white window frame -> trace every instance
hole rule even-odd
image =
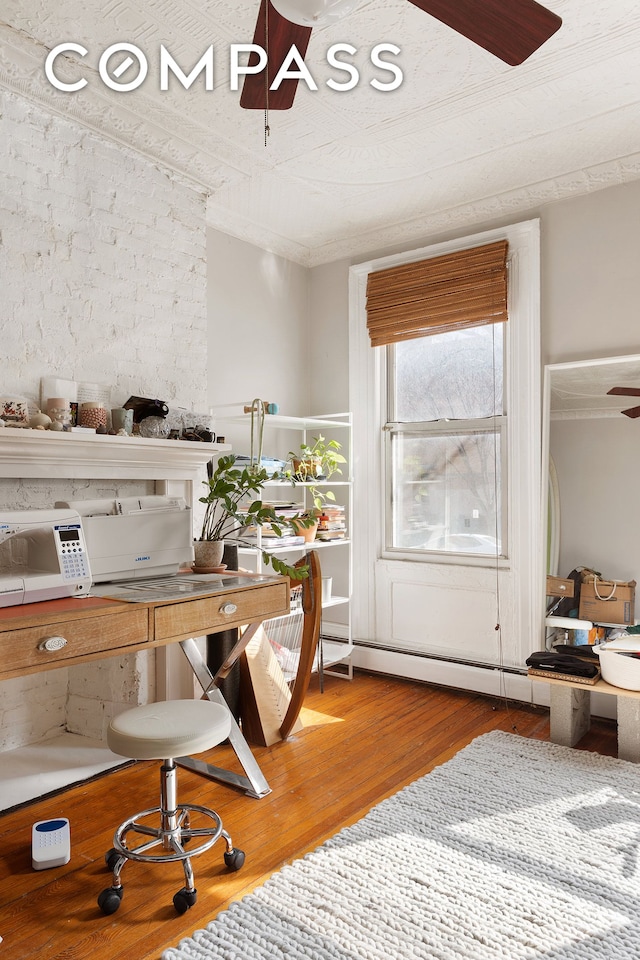
[[[508,441],[506,396],[509,379],[509,322],[504,324],[503,351],[505,357],[502,413],[491,418],[474,418],[466,420],[427,422],[414,422],[398,424],[398,433],[413,433],[434,436],[441,432],[450,435],[458,433],[468,434],[487,431],[491,422],[500,438],[501,457],[498,467],[500,475],[502,508],[499,519],[502,553],[497,559],[502,566],[506,563],[508,556]],[[381,359],[381,376],[387,388],[382,398],[384,403],[384,446],[383,471],[385,523],[383,544],[381,554],[383,558],[412,560],[419,562],[456,563],[486,565],[488,554],[479,555],[452,551],[433,551],[389,546],[392,540],[393,507],[392,502],[392,469],[391,440],[392,432],[389,428],[396,425],[385,418],[391,407],[390,395],[393,387],[393,375],[389,371],[389,345]]]
[[[509,374],[505,404],[508,415],[508,483],[509,615],[513,621],[504,661],[520,666],[532,649],[537,649],[542,631],[543,583],[540,462],[541,458],[540,365],[540,221],[535,219],[367,261],[350,267],[349,371],[350,377],[350,404],[353,414],[354,493],[353,542],[354,573],[353,632],[355,643],[384,643],[385,598],[380,596],[389,576],[419,579],[418,567],[427,567],[411,559],[401,560],[384,558],[384,450],[380,439],[386,411],[384,358],[386,350],[371,347],[366,325],[366,283],[371,272],[504,239],[509,242],[509,317],[508,324]]]

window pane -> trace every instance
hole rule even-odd
[[[451,332],[400,342],[389,348],[392,354],[394,392],[390,420],[398,422],[416,422],[443,419],[462,419],[481,418],[502,414],[504,324],[493,324],[456,332]]]
[[[500,524],[495,522],[500,510],[500,432],[489,431],[470,434],[442,434],[427,436],[397,432],[391,434],[392,494],[392,548],[495,555],[501,553]],[[496,528],[498,532],[498,543],[496,548]]]

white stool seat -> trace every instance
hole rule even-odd
[[[231,722],[229,712],[223,705],[204,700],[176,700],[148,704],[127,710],[112,720],[107,733],[107,743],[112,752],[131,759],[144,760],[173,758],[205,751],[223,742],[229,735]]]

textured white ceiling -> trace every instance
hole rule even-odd
[[[364,0],[349,18],[313,32],[305,62],[321,88],[313,94],[300,84],[292,111],[270,112],[271,134],[265,147],[262,112],[242,110],[229,86],[228,61],[230,43],[252,41],[259,0],[55,0],[3,0],[0,9],[0,83],[137,150],[205,187],[209,193],[208,220],[212,226],[306,265],[352,256],[498,217],[512,216],[546,202],[640,178],[640,6],[636,0],[548,0],[546,5],[563,18],[562,29],[521,66],[511,68],[404,0]],[[96,62],[106,47],[119,40],[137,44],[148,57],[151,70],[143,86],[128,93],[110,91],[98,78]],[[215,50],[215,90],[206,92],[201,78],[187,91],[174,82],[166,93],[159,90],[159,44],[164,44],[187,73],[210,44]],[[332,72],[324,60],[328,45],[342,41],[354,44],[362,80],[354,91],[337,93],[324,86]],[[43,74],[46,51],[68,39],[85,45],[90,55],[59,64],[58,75],[90,80],[86,89],[74,94],[54,91]],[[399,45],[404,84],[394,93],[377,93],[368,83],[376,73],[367,60],[370,48],[380,41]]]
[[[608,392],[613,386],[640,389],[640,356],[635,355],[555,365],[551,366],[549,383],[550,397],[550,410],[552,419],[566,419],[620,416],[622,410],[640,405],[640,397],[609,396]]]

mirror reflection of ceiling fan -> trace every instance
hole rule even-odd
[[[640,397],[640,389],[621,386],[610,389],[606,395],[621,396]],[[621,413],[630,418],[636,418],[640,417],[640,405],[622,410]]]
[[[534,0],[408,0],[414,5],[510,65],[518,65],[524,61],[558,30],[562,22],[561,18]],[[263,72],[245,75],[240,103],[243,108],[285,110],[293,106],[298,80],[293,78],[283,80],[277,90],[267,91],[293,44],[304,59],[314,25],[325,25],[349,13],[358,6],[358,0],[261,0],[253,42],[268,53],[267,77]],[[250,54],[249,66],[256,66],[260,61],[256,52]]]

